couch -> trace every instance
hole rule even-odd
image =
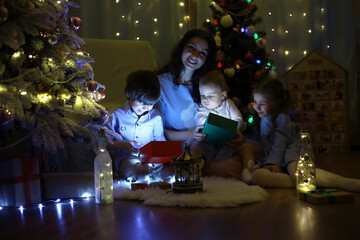
[[[113,40],[84,38],[85,44],[80,48],[90,54],[90,56],[96,61],[92,64],[94,72],[95,80],[100,83],[105,85],[106,89],[105,92],[106,98],[97,102],[111,110],[125,102],[124,89],[126,81],[127,75],[132,72],[139,69],[150,70],[158,70],[158,63],[156,55],[149,42],[145,41]]]

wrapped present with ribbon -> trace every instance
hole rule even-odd
[[[324,204],[353,202],[354,200],[354,194],[352,193],[336,189],[317,189],[319,190],[315,190],[307,192],[298,192],[299,194],[299,199],[303,200],[310,203],[317,204]]]
[[[4,160],[0,160],[0,206],[13,206],[17,207],[23,205],[23,206],[35,203],[41,203],[41,191],[40,180],[39,167],[41,158],[29,156],[30,157],[24,157]]]

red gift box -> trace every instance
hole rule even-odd
[[[41,197],[40,176],[39,171],[40,157],[23,157],[19,158],[4,160],[0,160],[0,206],[15,206],[28,205],[33,203],[37,203],[41,202]]]
[[[148,164],[153,163],[151,164],[160,163],[170,163],[172,158],[177,158],[181,155],[183,151],[182,149],[182,145],[181,141],[152,141],[147,144],[141,148],[140,149],[140,159],[142,164]]]

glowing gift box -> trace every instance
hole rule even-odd
[[[166,163],[170,163],[172,158],[176,158],[180,156],[182,153],[182,142],[180,141],[152,141],[147,144],[141,148],[140,149],[140,160],[142,164],[147,164]]]
[[[0,206],[15,206],[17,207],[23,205],[23,206],[35,203],[41,203],[41,195],[40,176],[39,171],[40,157],[23,157],[17,158],[4,160],[0,160]]]
[[[353,202],[354,200],[354,194],[349,192],[344,191],[335,189],[318,189],[320,190],[315,190],[307,192],[298,192],[299,196],[299,199],[303,200],[310,203],[317,204],[341,203],[349,202]]]
[[[238,124],[238,122],[212,113],[209,113],[209,114],[204,125],[204,127],[201,132],[207,135],[204,141],[205,142],[214,144],[220,146],[230,141],[235,138]]]

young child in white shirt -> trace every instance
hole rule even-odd
[[[238,148],[234,148],[229,141],[220,147],[213,144],[202,142],[206,139],[206,133],[197,138],[191,145],[191,154],[198,157],[204,157],[205,163],[203,171],[205,175],[215,175],[223,177],[232,177],[238,179],[242,177],[238,174],[241,170],[243,165],[247,166],[247,162],[253,159],[253,152],[251,145],[244,143]],[[244,130],[245,126],[241,113],[233,102],[233,101],[227,98],[227,85],[224,77],[222,73],[216,70],[208,72],[200,81],[199,88],[201,103],[197,111],[195,117],[198,126],[203,126],[209,113],[213,113],[221,116],[227,118],[234,120],[238,122],[237,132],[236,136],[242,136],[241,130]]]
[[[135,180],[149,174],[149,169],[145,166],[141,165],[138,156],[139,149],[151,141],[165,141],[162,119],[159,112],[153,107],[160,97],[160,86],[158,78],[154,72],[146,70],[138,70],[128,75],[127,84],[125,88],[125,94],[128,101],[123,105],[118,108],[112,113],[106,127],[119,135],[119,139],[113,138],[111,143],[106,144],[109,150],[116,150],[115,171],[119,173],[120,178],[128,180]]]

